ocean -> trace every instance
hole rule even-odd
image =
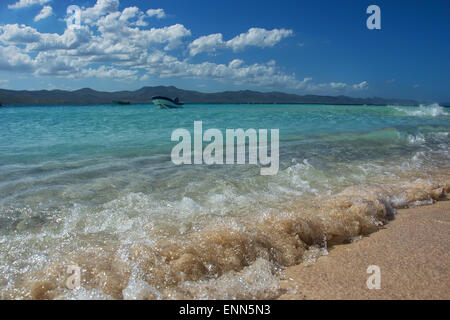
[[[111,106],[21,106],[0,108],[0,299],[272,299],[280,294],[279,272],[288,266],[313,261],[333,245],[347,242],[375,231],[394,217],[396,209],[432,203],[450,189],[450,110],[436,104],[417,107],[382,106],[191,104],[175,110],[160,110],[151,105]],[[170,151],[177,144],[171,140],[171,134],[177,127],[193,131],[194,121],[202,121],[204,129],[279,129],[279,172],[272,176],[261,176],[259,165],[173,165]],[[67,282],[74,267],[80,269],[79,286],[71,289]]]

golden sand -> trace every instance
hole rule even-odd
[[[432,205],[400,210],[394,221],[390,222],[386,227],[371,235],[350,244],[336,246],[330,250],[329,254],[321,257],[313,264],[304,263],[287,268],[282,274],[283,280],[281,286],[285,293],[279,299],[450,299],[450,198]],[[380,267],[381,275],[381,290],[371,290],[367,288],[366,282],[370,274],[366,273],[368,265],[376,265]]]

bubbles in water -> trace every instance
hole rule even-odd
[[[420,105],[420,107],[395,107],[395,109],[409,116],[428,117],[434,117],[450,115],[445,109],[445,108],[436,103],[429,105]]]

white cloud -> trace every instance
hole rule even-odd
[[[167,73],[163,77],[172,77],[176,75],[186,77],[194,77],[204,79],[212,79],[224,82],[233,83],[237,85],[248,85],[258,87],[297,90],[306,88],[306,84],[313,79],[307,78],[298,81],[294,75],[288,75],[281,72],[272,61],[265,63],[257,63],[246,66],[244,60],[236,59],[226,65],[207,62],[196,64],[189,64],[185,62],[178,62],[178,68],[172,71],[179,71],[173,74]]]
[[[227,65],[209,62],[205,62],[197,64],[193,64],[186,61],[181,61],[162,52],[158,52],[148,58],[144,68],[148,74],[157,75],[164,78],[182,77],[189,78],[210,79],[242,85],[246,85],[275,88],[288,89],[300,89],[305,88],[306,84],[312,80],[311,78],[306,78],[300,81],[296,79],[294,75],[287,75],[279,71],[273,60],[266,63],[257,63],[250,65],[245,65],[244,60],[236,59],[232,61]]]
[[[46,18],[52,15],[53,14],[53,10],[51,6],[44,6],[40,12],[34,19],[35,22]]]
[[[86,70],[83,70],[83,76],[88,77],[105,78],[109,78],[115,80],[136,80],[138,72],[137,70],[118,69],[111,67],[102,66],[97,69],[90,68]]]
[[[35,64],[33,60],[26,54],[22,53],[20,49],[14,46],[10,46],[4,47],[0,46],[0,70],[7,71],[31,72],[34,70]]]
[[[355,89],[359,89],[358,90],[362,89],[366,89],[368,86],[368,82],[366,81],[364,81],[358,84],[354,84],[352,87]]]
[[[247,33],[243,33],[227,42],[227,46],[231,47],[235,51],[241,50],[248,46],[254,46],[263,48],[266,47],[272,47],[278,43],[285,38],[293,35],[293,31],[284,29],[274,29],[269,31],[261,28],[250,28]]]
[[[117,12],[111,13],[99,19],[96,24],[101,34],[102,41],[107,41],[118,44],[122,47],[144,47],[148,49],[149,46],[153,44],[165,44],[165,50],[174,50],[182,44],[182,39],[191,35],[191,32],[181,24],[176,24],[171,26],[159,28],[153,28],[145,30],[135,27],[131,27],[129,19],[130,19],[131,15],[126,13],[128,8],[121,13]],[[126,19],[122,18],[125,14]],[[136,11],[135,17],[138,13]]]
[[[168,27],[158,28],[153,28],[149,30],[142,31],[139,36],[143,36],[145,40],[149,42],[149,43],[153,42],[158,43],[168,43],[164,50],[169,50],[173,49],[177,47],[181,44],[181,40],[182,38],[190,36],[191,34],[190,30],[186,29],[182,24],[176,24]]]
[[[14,24],[10,25],[0,26],[0,41],[6,44],[25,45],[26,51],[30,52],[33,51],[40,52],[44,51],[64,49],[68,50],[77,48],[83,44],[88,44],[92,37],[92,35],[87,26],[83,26],[75,29],[66,29],[62,35],[45,33],[40,33],[34,28],[23,25]]]
[[[215,52],[217,49],[222,48],[225,46],[222,34],[218,33],[219,34],[212,34],[207,36],[203,36],[198,38],[192,42],[189,46],[189,51],[191,56],[194,56],[202,52]]]
[[[305,88],[310,91],[323,94],[328,93],[340,93],[348,91],[348,92],[353,91],[358,91],[367,89],[369,85],[367,81],[363,81],[355,84],[349,84],[342,82],[338,82],[322,83],[316,84],[312,83]]]
[[[107,14],[117,12],[119,5],[119,0],[97,0],[96,4],[93,7],[87,8],[81,11],[81,16],[83,21],[88,24],[96,24],[97,19]]]
[[[332,88],[335,89],[340,89],[344,88],[348,86],[346,83],[338,82],[340,83],[332,82],[328,85]]]
[[[228,68],[234,69],[239,68],[243,63],[244,65],[244,61],[240,59],[235,59],[231,61],[228,66],[230,67]]]
[[[162,9],[150,9],[146,11],[147,15],[151,17],[155,17],[159,19],[165,18],[166,16],[165,11]]]
[[[26,47],[27,51],[34,51],[39,52],[55,50],[71,50],[79,48],[82,44],[88,44],[93,36],[92,35],[87,26],[83,26],[79,28],[74,28],[66,29],[62,35],[54,34],[40,34],[39,40],[33,43],[29,43]]]
[[[18,9],[27,7],[35,5],[43,5],[51,1],[52,0],[19,0],[19,1],[11,5],[8,5],[8,8],[11,9]]]
[[[34,60],[35,69],[34,70],[34,74],[40,76],[48,76],[70,78],[78,78],[83,70],[89,63],[82,58],[69,56],[61,54],[59,51],[43,51],[38,54]]]
[[[32,43],[40,40],[41,34],[35,29],[31,27],[23,25],[13,24],[8,25],[0,26],[0,41],[6,44],[19,44]]]
[[[247,33],[243,33],[228,41],[223,41],[223,35],[220,33],[200,37],[193,41],[189,46],[191,56],[194,56],[202,52],[214,52],[219,49],[230,48],[235,51],[239,51],[249,46],[253,46],[262,48],[269,47],[273,47],[285,38],[293,35],[293,30],[279,29],[268,30],[260,28],[250,28]]]
[[[237,52],[249,46],[262,48],[274,46],[287,37],[294,35],[292,30],[252,28],[228,41],[224,40],[221,32],[200,37],[187,44],[186,39],[191,36],[191,31],[182,24],[148,28],[145,19],[150,16],[160,18],[166,16],[163,9],[151,9],[145,13],[135,6],[129,7],[119,11],[119,0],[97,0],[94,6],[81,9],[82,25],[76,28],[68,28],[62,33],[41,33],[37,29],[21,24],[0,25],[0,70],[15,72],[24,72],[41,77],[84,78],[104,78],[116,80],[145,80],[157,78],[174,78],[179,77],[218,81],[246,86],[317,92],[337,92],[366,89],[368,85],[366,81],[354,84],[347,84],[342,82],[314,83],[310,77],[298,79],[295,74],[287,74],[280,69],[274,60],[249,64],[238,57],[222,64],[209,61],[194,63],[185,57],[186,49],[192,57],[203,52],[213,52],[224,49],[229,49]],[[41,13],[49,12],[43,9]]]
[[[136,17],[139,13],[140,12],[139,8],[135,7],[129,7],[124,9],[120,16],[120,20],[123,21],[127,21],[131,19],[132,18]]]

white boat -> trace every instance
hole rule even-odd
[[[152,101],[154,104],[160,108],[164,109],[181,108],[183,105],[183,103],[179,102],[179,100],[178,98],[172,99],[166,97],[160,96],[154,96],[156,97],[152,97]]]

